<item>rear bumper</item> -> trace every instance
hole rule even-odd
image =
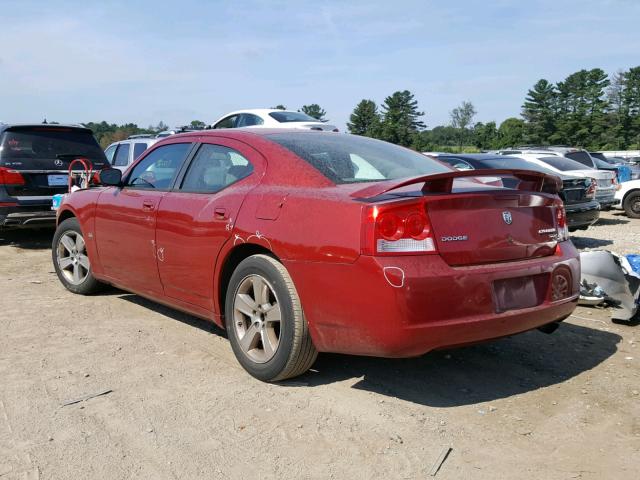
[[[552,256],[535,259],[469,267],[450,267],[437,255],[393,257],[360,257],[353,265],[338,264],[285,262],[297,287],[316,347],[321,351],[388,357],[406,357],[420,355],[431,350],[484,341],[523,332],[568,317],[577,305],[580,273],[578,254],[571,242],[562,242],[560,251]],[[500,311],[497,291],[493,282],[526,277],[543,278],[547,289],[557,268],[569,273],[571,280],[569,297],[552,303],[547,290],[543,294],[536,306]],[[517,302],[522,292],[511,291]]]
[[[55,226],[56,214],[51,208],[52,204],[51,196],[30,197],[11,197],[4,195],[0,191],[0,228],[21,227]]]
[[[600,196],[596,196],[596,200],[600,205],[601,209],[608,208],[612,206],[616,203],[615,196],[615,192],[611,192],[610,194]]]
[[[586,228],[594,223],[599,219],[600,211],[600,205],[597,201],[594,201],[582,204],[565,206],[568,226],[569,229]]]

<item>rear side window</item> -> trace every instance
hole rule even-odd
[[[442,173],[452,171],[448,167],[422,154],[385,142],[355,135],[312,133],[284,133],[270,134],[266,138],[288,149],[318,170],[336,184],[388,180],[428,174]]]
[[[236,151],[223,146],[208,144],[203,144],[192,161],[181,185],[181,190],[189,192],[204,193],[215,193],[249,175],[253,172],[253,166],[246,158]]]
[[[236,126],[239,127],[244,127],[260,125],[264,123],[262,119],[256,115],[250,114],[241,114]]]
[[[168,189],[172,184],[177,172],[191,147],[191,143],[178,143],[161,146],[152,151],[135,166],[128,177],[127,182],[127,186],[136,188],[149,189]]]
[[[67,160],[82,157],[88,158],[95,166],[102,166],[107,159],[90,131],[86,130],[60,127],[34,127],[30,128],[9,129],[5,131],[0,150],[0,164],[17,160],[27,164],[31,160],[36,161],[63,159]]]
[[[130,146],[127,142],[124,144],[120,144],[117,149],[115,156],[112,162],[112,166],[126,166],[128,165]]]
[[[448,164],[457,170],[474,170],[474,167],[465,161],[461,159],[445,157],[438,157],[438,161],[439,160]]]
[[[134,146],[133,158],[136,159],[147,149],[147,144],[145,143],[135,143]]]

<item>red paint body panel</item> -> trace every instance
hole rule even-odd
[[[221,272],[234,250],[250,243],[270,251],[284,263],[296,285],[315,345],[321,351],[396,357],[418,355],[434,349],[480,341],[525,331],[567,317],[577,303],[579,272],[578,254],[570,242],[556,243],[538,232],[553,224],[553,195],[526,191],[472,194],[441,193],[415,198],[430,215],[440,254],[375,256],[362,255],[363,214],[373,203],[353,198],[366,187],[361,184],[336,185],[288,150],[268,140],[268,131],[244,131],[235,129],[174,136],[153,145],[139,160],[163,144],[186,141],[221,144],[238,150],[253,163],[255,173],[215,194],[184,193],[176,190],[166,192],[109,187],[78,191],[65,198],[58,216],[76,215],[84,232],[95,277],[157,301],[222,324]],[[548,293],[551,277],[558,267],[569,273],[572,282],[570,297],[553,303]],[[462,229],[470,237],[467,245],[438,241],[443,236],[460,234]],[[500,211],[510,210],[515,222],[511,229],[500,223]],[[505,285],[513,285],[514,295],[505,299]],[[380,205],[394,204],[395,200],[386,198]],[[222,207],[224,216],[215,215]],[[499,305],[510,305],[505,312]]]

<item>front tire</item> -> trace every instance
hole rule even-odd
[[[301,375],[311,367],[317,357],[317,351],[312,342],[297,292],[291,278],[283,265],[272,257],[265,255],[254,255],[242,261],[232,275],[227,292],[225,304],[226,328],[232,348],[236,357],[245,370],[257,379],[268,382],[274,382]]]
[[[90,263],[83,234],[76,218],[69,218],[60,223],[54,235],[52,246],[52,260],[57,275],[63,285],[70,291],[77,294],[88,295],[99,291],[102,284],[93,277]]]
[[[624,201],[623,207],[625,212],[628,217],[633,218],[640,218],[640,192],[634,192],[629,194],[628,194]]]

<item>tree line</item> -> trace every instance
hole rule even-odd
[[[350,133],[377,138],[421,151],[436,150],[489,150],[521,145],[540,145],[563,144],[595,150],[640,149],[640,66],[616,72],[610,77],[600,68],[575,72],[556,84],[540,78],[528,91],[521,107],[521,118],[511,117],[498,124],[494,121],[473,123],[477,112],[471,101],[465,101],[451,111],[449,123],[428,129],[422,119],[424,115],[410,90],[397,91],[385,98],[380,107],[372,99],[363,99],[355,107],[346,126]],[[90,122],[85,125],[92,129],[101,146],[105,147],[109,144],[135,134],[155,134],[169,128],[164,122],[142,128],[133,123],[119,125],[104,122]],[[326,111],[316,103],[301,106],[299,110],[321,121],[326,121]],[[194,119],[186,128],[204,128],[206,123]],[[286,110],[285,106],[280,104],[272,108]]]

